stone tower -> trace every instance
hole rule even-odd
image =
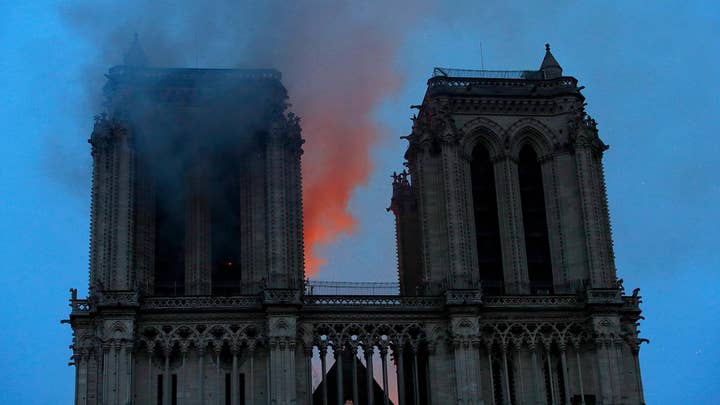
[[[587,116],[576,78],[566,76],[548,48],[540,70],[491,72],[436,68],[408,138],[407,170],[393,176],[392,210],[396,219],[399,283],[332,283],[304,279],[301,172],[302,137],[298,118],[288,111],[287,93],[276,70],[152,69],[136,39],[121,65],[110,69],[105,87],[105,111],[97,118],[90,138],[93,160],[89,296],[83,300],[71,289],[72,363],[76,371],[75,404],[216,404],[403,404],[643,404],[637,323],[641,319],[637,291],[627,297],[616,275],[601,159],[607,147],[599,138],[596,123]]]
[[[449,333],[453,336],[456,370],[460,350],[467,370],[455,375],[458,389],[454,395],[433,396],[434,403],[568,403],[643,404],[638,355],[637,321],[639,317],[637,290],[631,297],[623,297],[622,280],[617,280],[602,161],[603,154],[608,148],[598,136],[597,124],[585,111],[585,99],[575,78],[564,75],[548,44],[538,71],[479,71],[436,68],[413,123],[405,157],[407,170],[394,175],[391,209],[396,215],[400,291],[409,295],[446,296],[449,302],[460,304],[449,313]],[[431,370],[452,368],[444,356],[429,355]],[[440,374],[434,386],[450,383]]]

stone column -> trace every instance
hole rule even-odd
[[[397,370],[398,392],[398,399],[399,405],[406,405],[405,394],[405,387],[404,364],[404,357],[402,343],[400,345],[396,346],[394,351],[397,361]]]
[[[507,345],[504,341],[502,344],[503,367],[504,375],[504,385],[507,402],[511,402],[512,395],[511,394],[511,390],[509,378],[509,373],[507,357]]]
[[[133,402],[133,366],[134,362],[133,355],[133,344],[130,342],[125,342],[121,344],[120,353],[120,361],[122,373],[119,377],[120,383],[118,388],[119,394],[119,404],[125,404]]]
[[[451,133],[441,136],[441,160],[444,183],[443,195],[445,202],[445,212],[447,228],[447,247],[449,255],[449,266],[447,270],[451,275],[449,288],[458,289],[477,288],[479,281],[479,271],[474,253],[475,249],[474,243],[471,239],[474,227],[474,222],[471,212],[472,208],[471,199],[466,197],[472,190],[469,161],[461,156],[461,148],[458,142],[459,137]]]
[[[308,404],[313,404],[312,375],[312,365],[313,347],[308,344],[305,348],[305,370],[306,380],[306,400]]]
[[[249,404],[254,405],[256,402],[254,392],[255,381],[254,370],[255,347],[255,343],[251,342],[248,348],[249,356],[249,379],[248,383],[247,396],[249,399]]]
[[[90,269],[91,287],[103,290],[129,290],[135,287],[135,274],[131,263],[134,256],[134,187],[135,153],[131,146],[129,131],[116,119],[103,116],[97,118],[90,142],[92,146],[93,168]]]
[[[274,313],[268,314],[269,352],[270,383],[272,387],[270,391],[270,403],[283,404],[297,402],[296,375],[295,356],[296,358],[297,317],[294,313]],[[281,309],[271,308],[279,311]]]
[[[583,136],[579,136],[576,142],[576,157],[578,178],[586,240],[586,249],[588,253],[588,261],[590,273],[591,288],[611,288],[615,282],[614,267],[609,237],[609,220],[606,218],[604,184],[600,159],[601,153],[597,148],[596,143],[592,141],[593,135],[588,135],[586,131]]]
[[[268,251],[268,261],[269,287],[302,289],[303,273],[302,224],[301,199],[302,192],[300,162],[302,140],[298,120],[294,115],[276,117],[269,131],[266,144],[266,188]]]
[[[526,392],[524,380],[524,368],[522,362],[522,342],[517,340],[514,344],[516,359],[515,358],[517,370],[515,377],[516,380],[515,387],[517,399],[517,402],[521,403],[525,402],[526,396]]]
[[[163,405],[171,405],[171,379],[169,367],[171,351],[173,349],[170,347],[164,347],[164,355],[163,388]]]
[[[546,212],[546,217],[548,232],[549,246],[553,280],[553,291],[557,292],[561,291],[569,293],[574,293],[575,291],[568,288],[567,281],[567,268],[565,262],[565,257],[563,248],[564,244],[563,234],[561,226],[562,217],[561,212],[563,208],[559,201],[558,173],[557,163],[553,155],[547,155],[540,157],[540,162]]]
[[[480,361],[478,330],[478,326],[476,317],[468,314],[451,315],[454,356],[455,391],[457,392],[457,402],[465,404],[479,404],[482,398],[482,391],[479,371],[481,366]]]
[[[495,391],[495,386],[493,369],[492,348],[492,341],[486,341],[485,345],[488,356],[488,367],[490,383],[491,400],[492,400],[491,404],[496,404]]]
[[[417,353],[418,349],[416,345],[413,345],[412,349],[413,357],[413,380],[414,404],[419,404],[419,375],[418,377],[419,371],[418,366]]]
[[[336,387],[337,401],[338,405],[344,405],[343,379],[343,364],[342,360],[344,351],[342,349],[341,343],[338,343],[337,347],[333,347],[334,358],[335,356],[337,374]]]
[[[582,370],[581,352],[581,348],[579,340],[575,340],[573,341],[576,354],[577,369],[578,375],[579,387],[581,399],[581,405],[585,405],[585,399],[584,386]]]
[[[494,157],[494,169],[497,193],[498,207],[498,215],[500,219],[500,234],[502,243],[503,269],[506,294],[529,294],[529,280],[525,248],[524,232],[522,220],[522,212],[517,163],[509,156],[503,155]]]
[[[357,344],[352,344],[351,347],[352,361],[351,366],[352,370],[353,390],[353,404],[359,404],[359,394],[357,374]]]
[[[382,379],[383,383],[384,401],[384,405],[389,405],[388,381],[387,358],[387,346],[380,346],[380,353],[382,364]]]
[[[87,354],[78,352],[74,357],[76,369],[76,381],[75,404],[78,405],[87,405],[87,383],[88,367]]]
[[[198,380],[199,394],[199,400],[201,404],[205,401],[204,382],[204,367],[205,347],[201,345],[198,349],[198,374],[199,382]]]
[[[231,405],[240,405],[239,390],[239,384],[238,361],[238,355],[239,347],[231,347],[232,357],[232,361],[231,384]]]
[[[215,380],[216,390],[216,396],[215,401],[216,405],[221,405],[221,384],[220,361],[220,355],[222,348],[221,346],[216,346],[215,349],[216,376]]]
[[[327,350],[326,345],[319,348],[320,353],[321,367],[322,378],[321,380],[323,405],[328,405],[327,374],[326,358]]]
[[[569,402],[571,397],[570,395],[569,382],[570,382],[568,374],[568,366],[566,356],[566,346],[565,342],[560,342],[559,346],[560,350],[562,371],[563,375],[565,400]]]
[[[211,245],[211,213],[207,186],[209,173],[206,162],[195,164],[188,174],[186,182],[188,191],[186,202],[185,241],[185,295],[210,295],[212,290]]]
[[[366,362],[367,374],[367,385],[368,401],[368,405],[374,405],[374,391],[373,362],[372,358],[374,350],[374,346],[367,345],[369,346],[363,347]]]
[[[600,394],[601,404],[612,404],[612,393],[613,391],[608,358],[607,339],[603,338],[595,338],[596,357],[600,387]]]
[[[550,342],[545,343],[546,358],[548,370],[548,378],[550,387],[551,401],[552,405],[554,405],[558,402],[556,401],[555,386],[555,382],[552,364],[551,357],[551,351]]]
[[[537,352],[537,344],[533,340],[530,344],[530,348],[532,357],[533,377],[533,400],[537,403],[541,403],[545,401],[542,394],[543,390],[542,391],[541,373],[539,368]]]

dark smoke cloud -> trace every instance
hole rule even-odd
[[[395,2],[388,4],[377,2],[312,1],[304,2],[278,1],[240,4],[236,1],[197,2],[125,1],[111,4],[88,2],[63,6],[60,10],[62,18],[73,31],[91,46],[93,52],[83,70],[88,88],[89,106],[99,109],[103,74],[109,66],[118,64],[134,33],[138,35],[152,65],[159,67],[204,67],[275,68],[281,71],[293,105],[292,110],[302,117],[303,134],[306,140],[303,162],[305,237],[308,275],[313,275],[324,262],[316,253],[317,246],[332,242],[342,233],[352,233],[357,223],[346,209],[352,190],[366,181],[371,170],[369,148],[382,135],[372,116],[373,111],[382,100],[398,91],[403,78],[394,68],[394,60],[404,33],[417,17],[427,12],[427,7],[415,3]],[[88,111],[88,117],[99,110]]]

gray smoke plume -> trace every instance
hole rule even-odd
[[[308,276],[314,274],[323,261],[313,250],[317,245],[332,242],[339,234],[352,232],[356,224],[347,207],[352,190],[366,181],[371,169],[368,149],[381,134],[371,115],[377,104],[402,86],[402,76],[394,70],[394,59],[404,33],[415,18],[428,11],[425,5],[401,2],[376,2],[315,1],[301,2],[279,1],[241,3],[223,0],[210,2],[190,1],[127,1],[108,4],[89,2],[63,5],[60,11],[64,21],[93,49],[94,54],[84,68],[89,98],[88,106],[99,107],[101,103],[102,74],[111,66],[119,63],[134,34],[138,34],[151,66],[174,67],[274,68],[280,70],[289,93],[292,110],[302,118],[303,134],[306,140],[303,170],[306,259]],[[89,117],[99,110],[87,111]]]

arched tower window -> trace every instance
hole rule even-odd
[[[473,150],[471,167],[472,179],[472,187],[478,262],[483,291],[489,294],[503,294],[503,273],[499,226],[494,170],[489,153],[485,147],[478,145]]]
[[[239,177],[240,169],[238,162],[230,152],[217,157],[214,163],[210,194],[211,198],[211,246],[212,268],[212,287],[214,295],[235,295],[241,293],[242,276],[241,271],[241,189]]]
[[[525,145],[520,151],[518,167],[520,189],[527,261],[531,293],[553,293],[553,282],[548,233],[541,168],[535,151],[530,145]]]
[[[184,294],[185,236],[185,191],[183,185],[174,178],[168,176],[159,178],[155,183],[156,187],[155,194],[155,273],[155,293],[159,295],[180,295]]]

